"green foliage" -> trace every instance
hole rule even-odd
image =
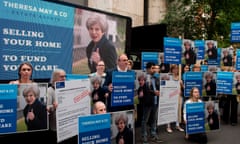
[[[187,39],[213,39],[218,41],[220,47],[226,47],[230,45],[230,33],[231,23],[234,22],[240,21],[240,0],[221,0],[221,2],[217,0],[169,0],[168,3],[168,11],[165,18],[162,22],[168,24],[167,31],[168,36],[173,37],[177,37],[181,36]]]
[[[181,36],[184,31],[184,24],[183,26],[185,14],[186,9],[183,3],[183,0],[172,0],[168,2],[168,11],[166,15],[164,21],[163,19],[162,23],[166,23],[168,25],[167,30],[168,28],[167,34],[168,36],[175,37]]]

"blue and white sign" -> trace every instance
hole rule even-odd
[[[33,66],[33,79],[42,79],[49,78],[53,70],[57,68],[61,68],[65,69],[67,73],[72,72],[72,60],[73,38],[74,12],[74,8],[67,7],[62,5],[42,1],[26,0],[18,1],[20,0],[11,0],[7,1],[1,1],[0,5],[0,9],[5,12],[0,13],[0,18],[1,22],[0,29],[2,31],[0,35],[1,42],[0,43],[1,48],[0,53],[1,60],[0,61],[0,80],[9,80],[18,78],[17,72],[19,64],[26,61],[30,62]]]
[[[78,139],[78,143],[81,144],[111,144],[111,138],[110,140],[111,134],[111,124],[110,113],[106,113],[108,114],[98,114],[94,115],[82,116],[78,118],[78,132],[79,130]]]
[[[156,64],[160,63],[158,62],[159,60],[159,53],[157,52],[142,52],[142,58],[141,65],[142,63],[141,69],[145,71],[146,69],[146,65],[148,62],[152,62]]]
[[[197,102],[193,103],[187,103],[186,106],[186,121],[187,119],[186,132],[188,134],[192,134],[205,132],[205,110],[204,103],[202,102]]]
[[[240,22],[234,22],[236,23],[231,23],[231,39],[230,37],[231,42],[240,42]]]
[[[240,49],[237,49],[236,54],[236,62],[235,66],[236,70],[240,70]]]
[[[17,111],[16,113],[17,107],[17,85],[3,84],[1,84],[0,87],[0,134],[9,133],[17,132],[16,131],[16,127],[17,121],[16,123],[17,117]]]
[[[164,63],[173,64],[181,64],[181,58],[182,44],[182,40],[177,38],[174,38],[164,37]]]
[[[134,86],[135,76],[135,72],[118,72],[114,71],[112,77],[113,84],[113,88],[111,102],[111,106],[118,106],[133,105],[134,101],[133,99],[134,97]]]
[[[70,80],[83,79],[89,78],[88,75],[76,74],[66,74],[66,80]]]
[[[232,94],[233,92],[233,77],[234,73],[232,72],[217,72],[217,93],[220,94]]]
[[[203,79],[203,73],[201,72],[186,72],[184,76],[183,74],[184,78],[184,86],[185,84],[184,95],[185,97],[189,97],[190,96],[190,92],[193,87],[197,87],[199,90],[200,96],[202,95],[202,91]]]
[[[194,44],[197,50],[197,59],[199,60],[204,59],[205,51],[205,44],[204,40],[196,40],[195,39]]]

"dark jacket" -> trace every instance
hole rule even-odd
[[[217,59],[217,48],[216,47],[212,47],[212,48],[207,50],[208,59]],[[210,54],[211,52],[211,56]]]
[[[214,111],[210,116],[209,114],[207,120],[208,118],[208,122],[209,122],[211,118],[213,121],[213,123],[211,124],[209,123],[210,131],[211,130],[215,130],[219,129],[219,117],[216,111]]]
[[[31,105],[26,105],[23,111],[24,116],[25,118],[25,122],[27,126],[27,129],[30,130],[36,130],[47,129],[47,111],[46,106],[41,103],[37,98],[34,103]],[[32,120],[27,120],[27,116],[28,112],[31,112],[29,111],[33,111],[33,112],[35,116],[36,117]]]
[[[168,73],[170,70],[170,64],[162,63],[160,65],[160,69],[161,73]]]
[[[232,66],[232,58],[229,54],[228,56],[222,58],[223,64],[225,66]]]
[[[124,140],[124,144],[133,144],[133,133],[131,129],[129,129],[126,125],[123,131],[124,132],[119,132],[116,137],[116,144],[118,144],[120,138],[123,138]]]
[[[185,64],[189,64],[189,65],[197,63],[196,62],[196,55],[192,49],[188,49],[190,50],[186,50],[184,53],[185,60]],[[186,58],[187,56],[188,54],[188,58]]]
[[[143,86],[138,88],[138,96],[141,91],[143,92],[143,97],[141,98],[139,98],[140,104],[142,104],[144,106],[153,106],[154,104],[154,93],[151,91],[150,90],[148,86],[147,87],[147,83],[146,82]]]
[[[211,80],[211,82],[205,84],[205,88],[207,96],[216,96],[216,82],[213,80]],[[208,87],[210,87],[210,90],[207,90]]]
[[[94,103],[98,101],[103,101],[101,102],[106,103],[106,98],[105,97],[106,91],[101,87],[97,88],[99,89],[94,89],[92,92],[92,102]],[[96,100],[93,99],[95,94],[99,95],[98,96],[98,99]]]

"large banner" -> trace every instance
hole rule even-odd
[[[48,115],[46,107],[46,103],[47,97],[46,99],[48,83],[33,83],[31,84],[22,84],[18,85],[12,84],[1,84],[0,87],[0,134],[9,133],[31,132],[36,131],[47,130],[48,128]]]
[[[49,79],[53,70],[60,67],[70,74],[88,74],[96,71],[96,66],[100,59],[104,61],[105,67],[107,69],[111,69],[116,67],[117,56],[125,51],[126,47],[128,44],[129,30],[131,27],[131,18],[120,15],[107,13],[92,9],[88,9],[77,5],[65,5],[57,1],[31,0],[8,0],[0,2],[0,18],[1,22],[0,31],[1,29],[0,38],[1,39],[0,46],[0,80],[6,80],[17,79],[17,74],[18,67],[21,63],[26,61],[31,63],[33,66],[33,79]],[[95,35],[92,31],[93,27],[92,21],[97,21],[101,34],[97,39]]]
[[[1,58],[0,63],[1,67],[0,70],[0,74],[1,80],[17,79],[17,75],[18,65],[23,62],[27,61],[32,63],[33,67],[33,78],[37,79],[44,78],[50,78],[52,70],[59,67],[65,69],[69,73],[71,72],[72,64],[71,66],[72,60],[73,34],[74,14],[74,9],[72,8],[43,1],[23,0],[22,1],[16,0],[12,0],[8,1],[1,1],[0,6],[1,11],[5,11],[0,14],[0,18],[1,22],[0,29],[1,30],[0,37],[1,40],[0,45],[0,54]]]
[[[157,125],[168,124],[166,123],[174,122],[178,121],[178,109],[180,89],[180,83],[172,80],[161,80],[160,91],[159,103],[158,112],[158,118]]]
[[[90,83],[89,79],[80,79],[78,80],[71,80],[63,82],[57,82],[55,87],[56,87],[55,93],[57,98],[58,106],[56,110],[57,130],[57,141],[59,142],[67,139],[78,134],[78,128],[77,130],[78,124],[78,117],[84,115],[89,115],[91,111],[91,100],[89,94],[90,87]]]

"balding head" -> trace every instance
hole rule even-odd
[[[106,106],[102,101],[98,101],[94,103],[93,108],[93,114],[102,114],[106,113]]]

